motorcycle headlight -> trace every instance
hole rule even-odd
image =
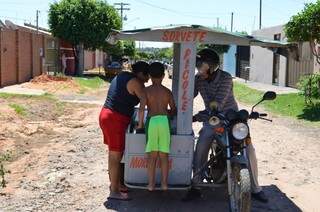
[[[232,134],[234,138],[238,140],[242,140],[246,138],[247,137],[249,133],[249,129],[247,125],[248,124],[242,123],[241,122],[236,124],[232,127]]]
[[[220,119],[218,117],[214,116],[212,116],[209,120],[209,124],[212,126],[216,126],[220,123]]]

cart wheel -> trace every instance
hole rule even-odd
[[[235,212],[250,212],[251,210],[251,187],[249,171],[247,168],[242,168],[238,165],[235,165],[232,169],[232,183],[231,181],[232,188],[232,194],[229,198],[230,204],[230,211]]]

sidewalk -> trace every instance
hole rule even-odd
[[[234,80],[237,82],[244,84],[253,89],[255,89],[264,92],[269,91],[273,91],[277,93],[278,94],[298,93],[299,91],[299,90],[294,88],[288,87],[278,86],[267,84],[250,81],[245,82],[245,80],[240,78],[235,78]]]
[[[8,86],[6,87],[0,88],[0,93],[14,94],[31,95],[35,95],[37,96],[44,95],[46,92],[42,90],[38,89],[23,88],[21,84],[17,84],[17,85]]]

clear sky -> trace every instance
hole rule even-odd
[[[259,0],[168,0],[122,0],[122,2],[130,4],[129,6],[130,10],[124,12],[128,19],[124,23],[124,29],[128,29],[141,28],[155,26],[162,26],[172,24],[196,24],[208,26],[217,26],[218,22],[220,27],[230,30],[231,20],[231,13],[234,12],[234,31],[246,31],[250,34],[254,30],[258,29],[259,25]],[[4,22],[5,18],[22,25],[24,21],[28,22],[35,23],[36,13],[36,9],[40,10],[39,25],[43,27],[47,27],[47,13],[49,6],[55,0],[0,0],[0,19]],[[284,24],[289,20],[291,16],[302,10],[305,2],[314,2],[317,0],[262,0],[262,26],[266,27]],[[112,5],[117,2],[121,2],[121,0],[108,0],[107,2]],[[145,41],[144,46],[150,46]]]

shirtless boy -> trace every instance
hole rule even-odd
[[[147,108],[148,112],[146,124],[145,124],[147,143],[146,148],[146,152],[148,155],[148,177],[149,181],[148,188],[149,191],[153,191],[155,187],[155,178],[156,162],[159,156],[161,167],[161,186],[162,190],[168,190],[168,185],[167,183],[169,167],[168,162],[168,155],[170,151],[170,127],[169,120],[168,116],[176,114],[176,108],[173,97],[172,92],[167,88],[162,85],[162,81],[164,77],[164,65],[158,62],[155,62],[150,65],[149,73],[153,84],[145,89],[147,100]],[[138,128],[143,128],[143,123],[144,111],[145,105],[141,103],[140,107],[139,118],[139,124]],[[168,105],[170,106],[170,110],[168,110]]]

